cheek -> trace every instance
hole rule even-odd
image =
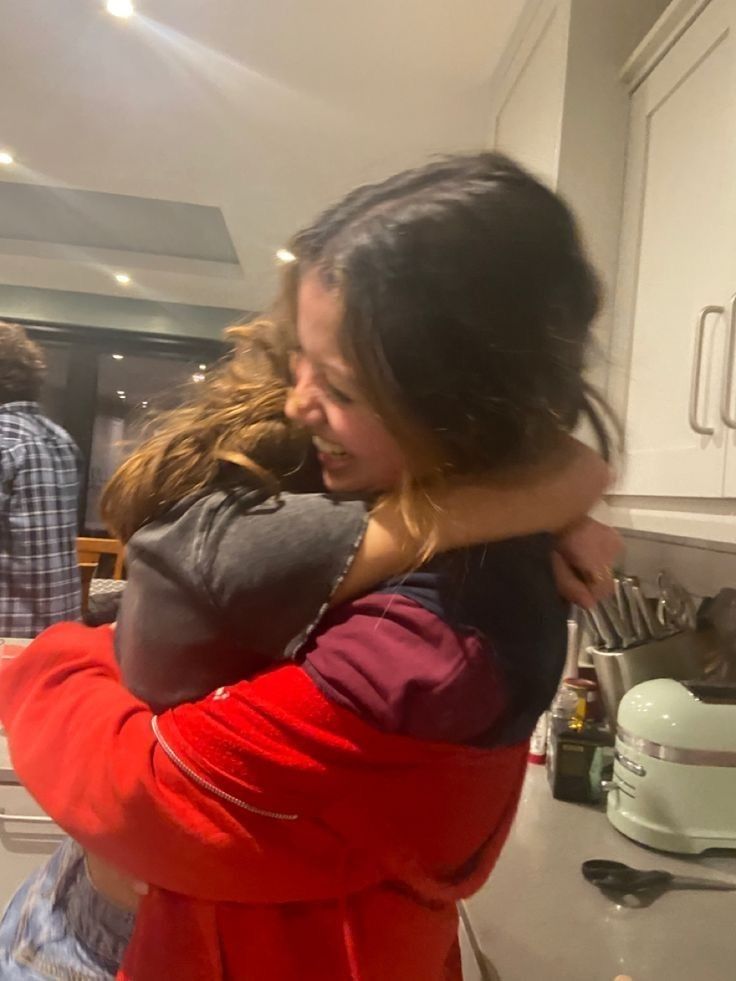
[[[351,417],[349,413],[343,413],[342,417],[333,424],[332,430],[345,448],[366,466],[386,477],[396,478],[406,466],[404,453],[395,439],[375,415],[362,412]]]
[[[335,405],[326,405],[324,410],[330,432],[347,451],[358,456],[385,456],[396,463],[404,464],[404,455],[399,445],[378,417],[368,410],[342,407]]]
[[[372,455],[380,465],[384,474],[396,479],[405,468],[407,463],[404,453],[393,437],[382,428],[380,432],[375,434],[370,445]]]
[[[346,450],[352,454],[363,455],[377,443],[384,444],[392,441],[381,421],[372,413],[363,408],[347,407],[328,403],[323,407],[329,431]]]

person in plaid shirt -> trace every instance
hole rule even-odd
[[[60,427],[42,415],[37,401],[46,370],[43,353],[19,325],[0,323],[0,636],[30,638],[56,621],[79,619],[81,594],[76,548],[80,453],[71,437]]]

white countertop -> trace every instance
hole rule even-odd
[[[722,857],[681,858],[649,850],[625,838],[610,825],[603,809],[553,800],[543,766],[529,766],[518,816],[497,866],[483,889],[465,905],[479,946],[492,962],[501,981],[614,981],[620,974],[636,981],[733,981],[736,977],[736,892],[672,891],[661,896],[650,907],[633,909],[618,906],[581,877],[580,865],[586,858],[616,859],[639,869],[657,868],[687,875],[711,874],[736,879],[736,853]]]

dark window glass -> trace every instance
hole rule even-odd
[[[48,371],[41,391],[40,402],[44,414],[57,423],[63,425],[67,387],[67,379],[71,348],[70,344],[42,342],[46,358]]]
[[[164,338],[155,335],[127,334],[106,330],[58,328],[51,326],[25,325],[30,336],[42,345],[47,359],[48,373],[40,398],[43,411],[72,435],[81,450],[84,461],[80,505],[80,533],[95,536],[107,534],[99,516],[99,498],[104,485],[136,440],[143,421],[156,413],[180,404],[196,384],[207,384],[207,374],[225,350],[224,344],[214,341]]]

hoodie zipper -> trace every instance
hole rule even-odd
[[[274,819],[291,821],[298,819],[299,814],[287,814],[265,810],[254,806],[223,791],[199,775],[180,758],[163,736],[160,730],[157,717],[153,716],[151,722],[152,728],[157,741],[170,759],[191,779],[200,786],[219,797],[254,814]]]

